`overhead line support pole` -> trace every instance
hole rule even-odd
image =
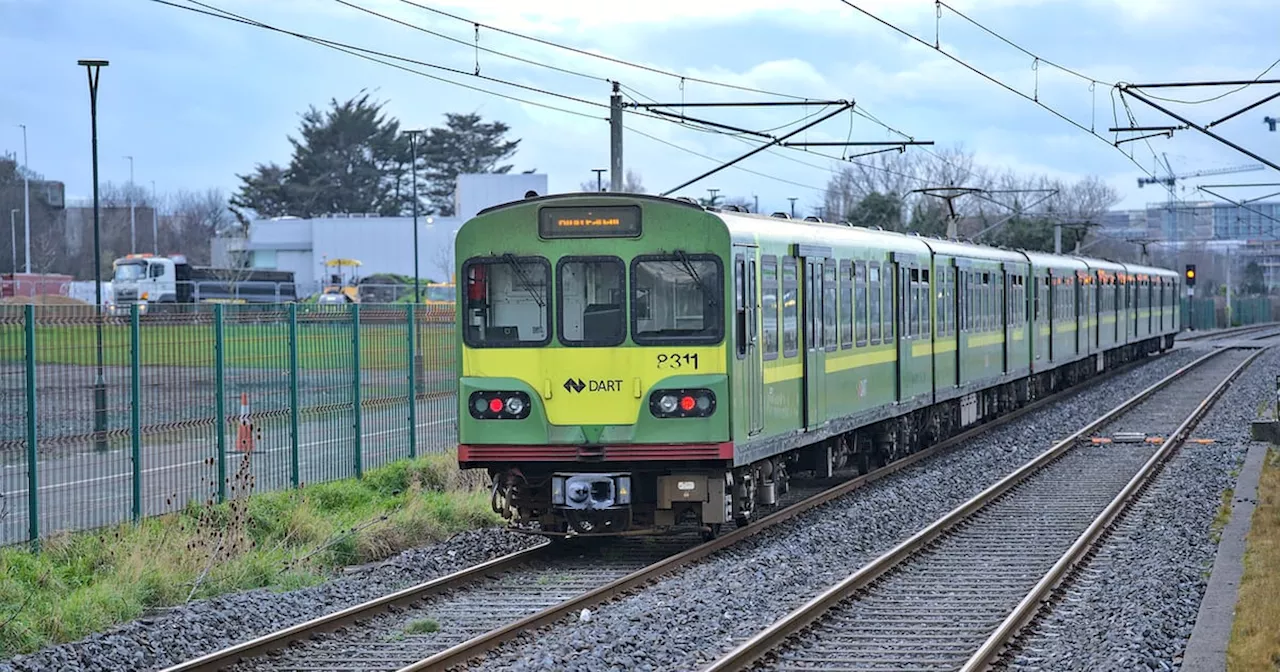
[[[1138,87],[1120,87],[1121,94],[1130,96],[1182,123],[1188,127],[1196,130],[1276,170],[1280,170],[1280,165],[1266,159],[1251,151],[1246,149],[1214,132],[1148,99],[1131,89]]]
[[[785,134],[744,154],[664,192],[660,195],[667,196],[674,192],[697,182],[736,164],[771,147],[781,145],[784,141],[845,111],[854,107],[856,103],[851,101],[842,101],[839,108]]]
[[[623,186],[623,104],[619,82],[613,80],[610,101],[610,191],[614,193],[621,193]]]

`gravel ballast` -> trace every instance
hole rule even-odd
[[[541,539],[494,528],[466,531],[437,544],[407,551],[385,561],[359,569],[318,586],[282,593],[257,590],[196,602],[135,621],[77,642],[50,647],[35,653],[0,662],[0,672],[22,672],[42,670],[100,670],[104,671],[161,669],[317,617],[540,543]]]
[[[1195,438],[1214,439],[1214,444],[1186,444],[1175,454],[1086,565],[1064,587],[1062,598],[1036,620],[1020,641],[1017,652],[1005,660],[1007,670],[1032,671],[1099,670],[1177,670],[1195,624],[1217,548],[1213,522],[1218,513],[1224,491],[1234,486],[1235,474],[1250,446],[1250,424],[1260,403],[1274,395],[1274,373],[1280,365],[1280,351],[1272,350],[1259,357],[1245,370],[1191,434]]]
[[[879,555],[1083,425],[1201,355],[1203,350],[1180,350],[1101,384],[1090,384],[1082,392],[990,432],[947,453],[929,459],[771,529],[627,597],[599,607],[587,621],[574,616],[544,630],[522,636],[486,656],[478,668],[497,670],[695,670],[770,624],[817,593]]]

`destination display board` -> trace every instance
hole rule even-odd
[[[571,207],[544,207],[539,210],[539,236],[544,238],[638,237],[641,232],[641,211],[639,206],[621,206]]]

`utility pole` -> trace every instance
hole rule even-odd
[[[753,194],[754,204],[754,208],[753,212],[758,213],[760,212],[759,205],[759,199],[758,195]]]
[[[420,286],[420,280],[419,225],[418,221],[419,215],[419,207],[418,186],[416,175],[417,156],[416,151],[416,139],[423,131],[419,129],[406,131],[411,141],[411,172],[413,207],[413,237],[414,259],[414,296],[415,306],[421,305]]]
[[[720,190],[715,188],[709,188],[706,190],[710,193],[709,206],[716,206],[716,201],[717,195]]]
[[[152,192],[153,226],[153,254],[159,255],[158,248],[158,203],[156,191],[155,181],[151,180]]]
[[[602,174],[608,170],[606,169],[592,169],[592,171],[596,173],[597,177],[597,190],[601,192],[605,191],[602,184]],[[611,180],[612,183],[612,177]]]
[[[1061,254],[1062,240],[1062,221],[1056,221],[1054,225],[1054,242],[1055,254]]]
[[[610,102],[610,156],[611,160],[610,169],[611,180],[610,191],[617,193],[622,191],[623,181],[623,103],[620,89],[620,85],[617,81],[613,81]]]
[[[128,159],[130,164],[130,177],[128,193],[130,212],[130,224],[131,240],[130,253],[136,253],[136,225],[134,201],[134,156],[125,156],[124,158]]]
[[[107,423],[106,390],[104,371],[101,265],[100,224],[96,106],[98,85],[101,68],[109,65],[108,60],[96,59],[80,59],[77,64],[86,67],[90,94],[90,106],[93,179],[94,223],[94,275],[96,310],[95,330],[96,358],[96,367],[94,387],[94,440],[95,450],[105,452],[109,447],[106,436]]]
[[[24,184],[24,233],[25,263],[25,273],[31,274],[31,257],[30,244],[31,239],[30,220],[29,183],[29,163],[27,149],[27,133],[25,124],[20,124],[23,132],[23,162]],[[16,274],[16,263],[14,270]]]
[[[797,197],[787,197],[790,202],[790,216],[793,220],[795,217],[795,202],[797,199]]]

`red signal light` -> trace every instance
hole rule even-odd
[[[502,411],[504,406],[502,400],[497,398],[490,399],[489,406],[490,411],[494,413],[498,413]]]
[[[685,395],[680,401],[680,405],[683,410],[687,412],[693,410],[696,403],[695,399],[691,396]]]

